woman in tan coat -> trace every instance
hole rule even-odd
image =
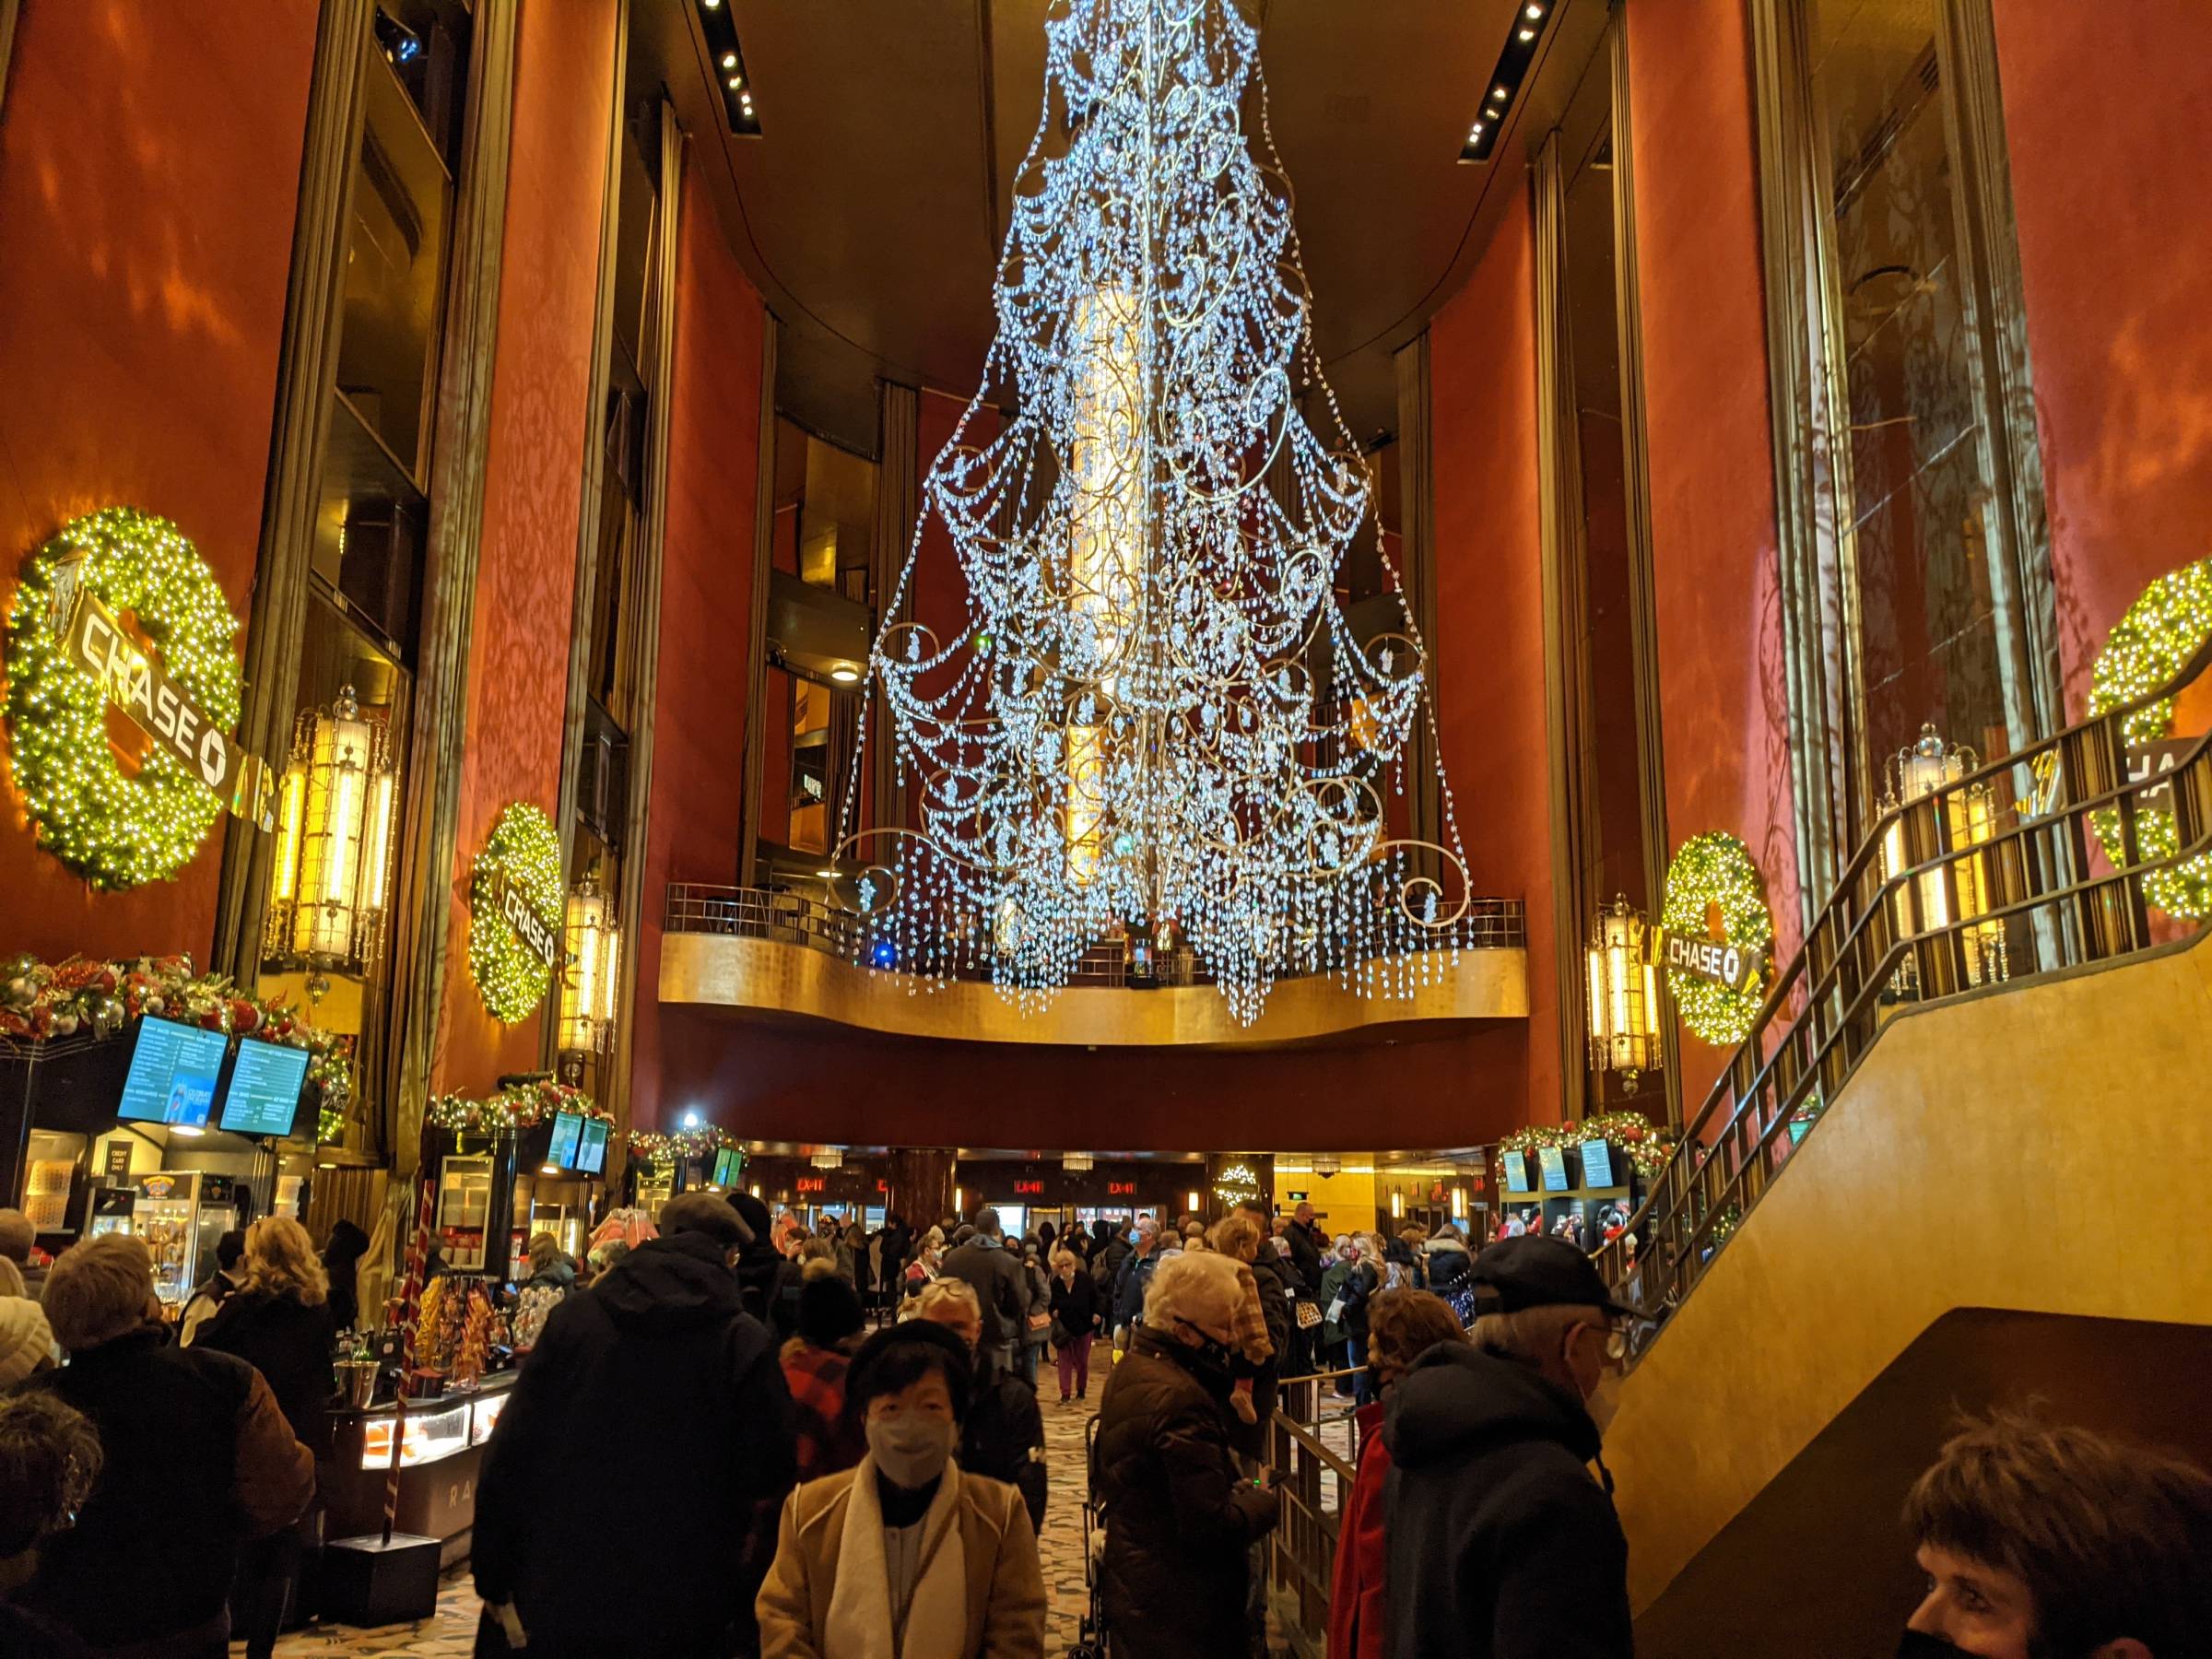
[[[1034,1659],[1042,1653],[1046,1599],[1035,1536],[1019,1493],[1013,1486],[963,1472],[953,1458],[972,1379],[970,1357],[957,1335],[934,1323],[910,1322],[878,1333],[856,1355],[849,1373],[847,1407],[865,1427],[869,1451],[857,1467],[803,1484],[784,1502],[776,1557],[757,1602],[763,1659]]]

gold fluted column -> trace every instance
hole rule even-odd
[[[888,1184],[887,1210],[900,1213],[917,1236],[954,1213],[957,1152],[952,1148],[896,1148],[890,1153]]]

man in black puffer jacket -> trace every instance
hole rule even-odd
[[[1634,1651],[1626,1583],[1626,1541],[1608,1494],[1586,1466],[1599,1456],[1601,1436],[1585,1406],[1618,1346],[1614,1321],[1625,1317],[1584,1253],[1561,1241],[1530,1235],[1492,1244],[1477,1258],[1475,1344],[1439,1344],[1405,1372],[1389,1394],[1383,1436],[1393,1465],[1387,1486],[1388,1653],[1394,1659],[1624,1659]]]
[[[754,1601],[774,1549],[778,1508],[795,1479],[795,1434],[791,1399],[769,1330],[747,1312],[731,1264],[748,1230],[720,1196],[681,1194],[661,1211],[661,1235],[555,1309],[523,1370],[486,1451],[476,1505],[475,1583],[488,1607],[512,1611],[535,1659],[589,1659],[630,1653],[693,1659],[754,1651]],[[615,1493],[642,1524],[607,1526],[606,1505]],[[582,1557],[552,1541],[590,1540]]]

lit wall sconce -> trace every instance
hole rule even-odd
[[[1318,1155],[1312,1160],[1313,1172],[1319,1177],[1324,1180],[1338,1173],[1342,1166],[1340,1159],[1330,1155]]]
[[[1194,1190],[1186,1193],[1186,1214],[1201,1214],[1201,1194]]]
[[[1655,967],[1650,962],[1645,919],[1630,907],[1625,896],[1618,896],[1612,906],[1598,912],[1586,951],[1591,1068],[1621,1073],[1624,1092],[1636,1093],[1643,1072],[1660,1069],[1663,1062]]]
[[[965,1219],[967,1212],[965,1202],[964,1188],[956,1185],[955,1195],[954,1215]]]
[[[1466,1195],[1464,1188],[1454,1187],[1451,1194],[1451,1206],[1453,1221],[1465,1221],[1466,1214]]]
[[[270,905],[265,924],[264,957],[354,971],[365,971],[380,955],[384,941],[394,848],[398,770],[385,722],[363,717],[352,686],[346,686],[329,709],[302,711],[296,724],[290,759],[282,782]]]
[[[599,1053],[605,1048],[614,1028],[619,980],[618,966],[620,931],[606,897],[599,889],[595,877],[587,873],[567,897],[565,929],[566,965],[563,974],[559,1047],[565,1053]]]
[[[1894,755],[1881,813],[1891,818],[1881,842],[1881,864],[1884,881],[1895,881],[1909,866],[1901,808],[1960,780],[1980,766],[1979,757],[1969,746],[1947,746],[1933,724],[1925,724],[1916,743]],[[1962,853],[1989,841],[1996,830],[1994,790],[1983,782],[1951,795],[1943,814],[1951,850]],[[1900,887],[1891,898],[1900,937],[1946,928],[1953,920],[1940,866],[1918,877],[1919,925],[1916,929],[1908,888]],[[1994,982],[2008,978],[2008,948],[2002,922],[1963,927],[1961,937],[1969,983]],[[1983,853],[1949,861],[1960,921],[1970,921],[1991,909],[1988,873]],[[1918,987],[1918,962],[1909,956],[1898,971],[1897,988],[1910,993]]]
[[[1394,1219],[1403,1218],[1403,1193],[1394,1189],[1390,1195],[1390,1208]]]

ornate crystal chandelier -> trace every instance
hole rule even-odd
[[[942,521],[967,582],[967,614],[957,633],[904,618],[923,535],[919,523],[869,665],[885,690],[904,820],[839,835],[867,963],[927,978],[983,975],[1024,999],[1066,985],[1092,947],[1115,939],[1193,950],[1244,1022],[1255,1018],[1277,976],[1329,971],[1369,994],[1408,994],[1456,945],[1468,886],[1448,787],[1439,781],[1446,846],[1407,837],[1403,767],[1416,719],[1428,720],[1424,647],[1409,625],[1360,639],[1335,601],[1336,567],[1358,534],[1374,535],[1369,473],[1320,374],[1287,182],[1269,136],[1254,33],[1231,0],[1073,0],[1048,20],[1045,107],[1020,173],[994,293],[999,325],[981,387],[924,484],[924,518]],[[1300,414],[1300,389],[1326,401],[1327,440]],[[1256,154],[1240,123],[1244,107],[1259,112]],[[1011,410],[993,431],[986,406]]]

